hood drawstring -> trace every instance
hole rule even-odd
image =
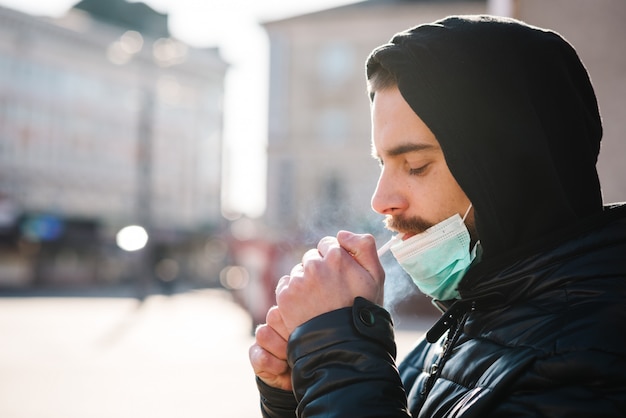
[[[426,340],[430,343],[434,343],[440,339],[443,334],[447,331],[466,313],[474,309],[475,303],[470,300],[457,300],[452,305],[431,328],[426,334]]]

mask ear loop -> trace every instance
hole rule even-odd
[[[462,222],[464,223],[472,207],[472,206],[471,202],[465,213],[463,217],[462,218]]]

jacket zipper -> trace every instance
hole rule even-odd
[[[448,335],[442,347],[442,352],[438,359],[430,366],[429,375],[420,393],[421,397],[420,408],[424,403],[432,388],[435,382],[440,376],[444,365],[448,359],[459,337],[470,312],[474,310],[474,303],[472,303],[471,309],[457,310],[453,310],[454,306],[445,313],[442,323],[445,323],[448,327]],[[463,317],[458,317],[461,312]],[[452,329],[454,324],[454,330]],[[442,332],[439,337],[443,334]]]

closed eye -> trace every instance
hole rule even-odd
[[[426,164],[422,166],[417,168],[410,168],[409,170],[409,174],[412,175],[421,175],[425,173],[430,164]]]

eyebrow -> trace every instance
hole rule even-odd
[[[391,157],[413,152],[435,150],[439,148],[438,146],[432,144],[418,143],[404,143],[385,151],[384,154],[391,156]],[[380,160],[381,159],[380,155],[372,144],[372,156],[376,159]]]

